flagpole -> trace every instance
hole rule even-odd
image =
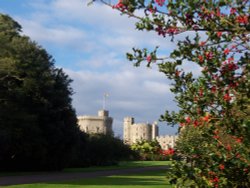
[[[105,99],[106,101],[105,97],[105,93],[103,96],[103,110],[105,110]]]
[[[104,93],[103,98],[103,110],[105,110],[106,104],[106,99],[108,96],[108,94],[106,93]]]

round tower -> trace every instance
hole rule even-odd
[[[128,117],[124,118],[124,125],[123,129],[124,127],[123,133],[123,137],[124,143],[130,144],[131,140],[131,127],[134,123],[134,118],[132,117]]]
[[[98,112],[98,116],[101,117],[108,117],[109,115],[109,111],[105,110],[99,110]]]
[[[155,140],[159,133],[158,124],[157,126],[157,121],[155,121],[152,125],[152,140]]]

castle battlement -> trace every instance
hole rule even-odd
[[[136,142],[140,140],[154,140],[158,134],[158,128],[157,124],[141,123],[134,123],[134,118],[130,117],[126,117],[125,119],[124,117],[124,142],[128,144],[131,144]]]
[[[169,135],[159,136],[159,131],[158,127],[157,122],[152,123],[154,124],[144,123],[134,123],[134,118],[130,117],[125,117],[124,120],[124,130],[123,135],[124,143],[126,143],[130,145],[137,142],[137,141],[144,140],[150,141],[155,140],[157,140],[163,149],[173,148],[178,137],[179,136],[175,136]]]
[[[81,130],[87,133],[92,134],[113,134],[112,128],[113,118],[111,117],[109,117],[109,112],[105,110],[102,110],[98,111],[98,116],[88,116],[90,115],[82,116],[78,116],[78,125],[79,125]]]

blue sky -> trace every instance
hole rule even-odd
[[[170,42],[169,38],[164,39],[151,32],[143,32],[135,30],[135,20],[129,19],[125,16],[120,16],[119,12],[103,5],[99,4],[95,4],[91,6],[87,6],[87,0],[0,0],[0,12],[9,15],[21,24],[23,28],[23,34],[28,36],[33,40],[43,47],[54,57],[56,66],[63,68],[66,73],[74,80],[72,87],[76,93],[73,96],[73,105],[78,115],[95,115],[102,107],[103,93],[109,93],[106,106],[114,120],[113,127],[116,136],[122,136],[122,130],[123,118],[127,116],[133,116],[136,122],[153,122],[159,119],[160,115],[164,114],[165,110],[176,110],[176,105],[173,101],[173,95],[170,91],[170,82],[162,73],[158,72],[157,67],[147,68],[143,65],[136,69],[132,64],[126,60],[125,53],[131,51],[132,47],[148,47],[152,49],[158,44],[161,48],[161,53],[167,56],[176,44]],[[177,129],[170,127],[163,123],[160,123],[160,135],[175,134]],[[191,70],[190,65],[185,68]],[[192,67],[193,71],[199,70]]]

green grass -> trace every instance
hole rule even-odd
[[[30,184],[22,185],[8,186],[8,188],[120,188],[118,187],[127,188],[172,188],[172,186],[168,183],[166,178],[165,177],[166,170],[159,170],[155,171],[146,171],[142,173],[133,174],[125,175],[119,175],[103,177],[95,178],[84,179],[73,181],[68,181],[58,182],[48,183]]]
[[[122,161],[124,162],[120,162],[118,165],[110,166],[100,166],[96,167],[78,168],[67,168],[62,171],[65,172],[86,172],[101,171],[108,170],[119,169],[123,169],[134,168],[141,167],[158,166],[165,166],[170,164],[170,161]]]

